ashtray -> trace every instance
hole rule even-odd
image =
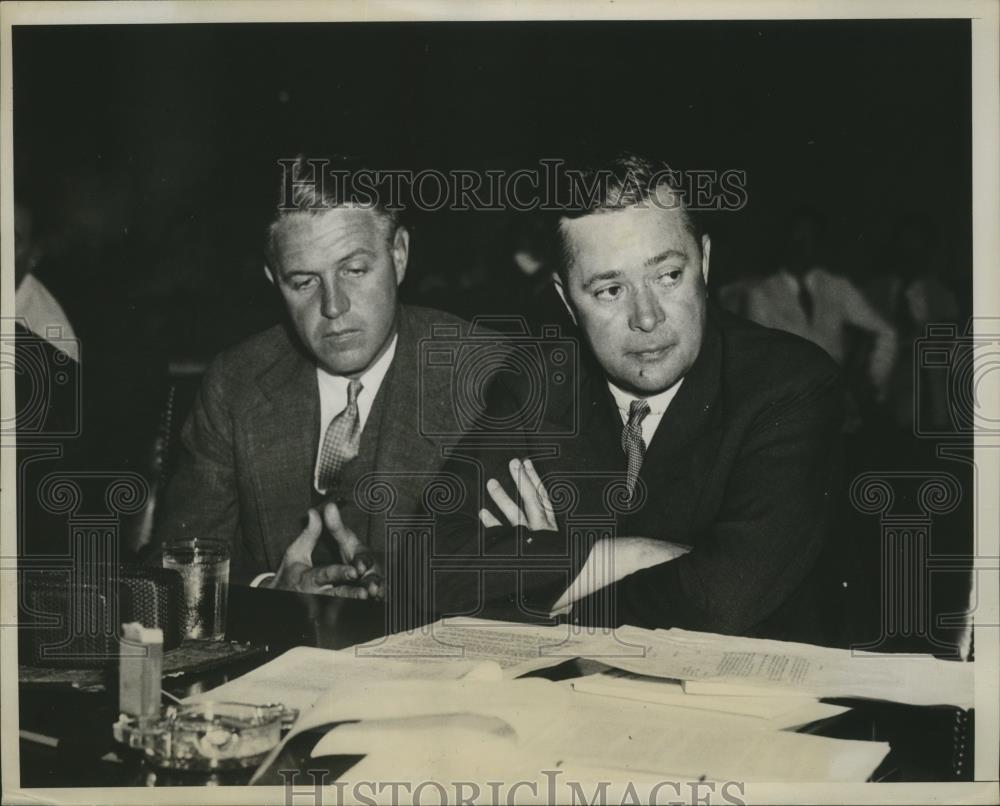
[[[162,768],[184,770],[212,770],[243,769],[256,766],[280,740],[283,725],[293,722],[298,713],[281,705],[256,705],[228,702],[204,701],[190,704],[170,705],[164,709],[160,718],[141,720],[123,713],[112,728],[116,740],[132,748],[140,750],[151,763]]]

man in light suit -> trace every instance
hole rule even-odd
[[[471,505],[436,520],[432,563],[437,563],[428,618],[467,613],[510,620],[546,621],[563,613],[579,623],[626,624],[824,641],[815,574],[834,525],[840,483],[838,458],[841,405],[837,367],[820,349],[800,338],[764,328],[711,308],[706,300],[711,240],[700,233],[664,165],[632,155],[594,166],[583,178],[605,177],[602,190],[557,221],[564,261],[553,281],[582,333],[580,372],[569,395],[552,386],[543,394],[515,370],[499,374],[487,405],[488,422],[510,421],[531,399],[544,399],[547,420],[506,436],[511,448],[480,450],[469,441],[445,470],[462,475]]]
[[[396,292],[406,273],[410,234],[383,200],[359,194],[350,182],[323,182],[316,162],[300,158],[282,188],[285,205],[277,208],[268,230],[265,271],[284,299],[290,319],[219,355],[209,368],[184,429],[178,468],[169,483],[158,537],[161,545],[187,538],[221,538],[231,545],[231,581],[354,598],[382,597],[386,513],[365,500],[365,483],[381,473],[391,477],[396,513],[417,508],[426,481],[440,466],[444,438],[424,435],[446,433],[450,401],[448,378],[437,374],[419,383],[419,342],[440,325],[464,331],[466,322],[443,312],[399,305]],[[349,163],[337,162],[334,169],[343,172]]]

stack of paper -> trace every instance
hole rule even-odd
[[[360,779],[474,780],[538,779],[545,770],[599,766],[616,772],[621,779],[640,772],[669,778],[758,781],[864,781],[887,754],[888,744],[848,741],[774,731],[765,719],[612,698],[579,692],[540,678],[514,681],[388,681],[376,686],[351,685],[322,696],[296,726],[293,733],[319,728],[329,730],[313,749],[311,756],[367,754],[351,775]]]
[[[565,766],[600,766],[628,773],[654,773],[665,778],[758,781],[864,782],[890,750],[887,743],[843,740],[778,731],[752,724],[756,720],[743,716],[580,694],[572,707],[545,732],[526,743],[525,749],[536,757],[553,759]]]
[[[305,730],[330,729],[312,750],[311,757],[366,753],[366,758],[351,771],[352,778],[378,780],[501,780],[524,775],[535,761],[524,753],[524,744],[544,731],[555,716],[568,711],[572,693],[543,678],[515,681],[458,680],[449,682],[429,680],[393,680],[371,686],[358,680],[330,691],[299,719],[286,741]]]
[[[634,673],[685,681],[685,691],[689,693],[786,696],[793,694],[812,696],[877,699],[916,705],[951,705],[964,708],[973,707],[974,664],[939,660],[932,657],[849,651],[796,643],[685,631],[677,629],[648,631],[625,628],[618,631],[619,638],[629,642],[645,642],[645,655],[639,657],[589,651],[588,657],[599,657],[605,663]]]
[[[709,780],[842,782],[866,780],[889,751],[885,743],[841,740],[788,732],[792,728],[842,713],[847,708],[818,701],[820,697],[868,697],[920,704],[969,704],[972,696],[972,666],[928,658],[857,653],[799,644],[672,630],[585,631],[570,626],[544,627],[465,619],[439,623],[340,652],[299,648],[247,675],[200,697],[251,702],[282,702],[303,711],[290,736],[309,730],[322,734],[311,755],[365,755],[353,773],[370,779],[477,780],[537,779],[546,770],[605,770],[630,780],[651,776]],[[578,658],[601,672],[558,683],[538,678],[515,679],[524,673]]]
[[[505,678],[513,678],[583,656],[585,646],[612,646],[623,655],[642,658],[644,646],[628,646],[616,643],[612,632],[574,634],[568,627],[553,627],[477,619],[450,619],[439,621],[412,632],[396,634],[358,646],[353,650],[360,658],[403,658],[415,661],[451,659],[495,662],[501,667]]]
[[[588,658],[639,675],[684,681],[687,693],[828,697],[852,697],[885,700],[917,705],[949,705],[972,708],[974,664],[938,660],[933,657],[860,652],[795,643],[672,629],[664,631],[625,627],[607,631],[582,630],[571,625],[548,627],[471,619],[439,621],[417,632],[397,634],[355,649],[360,657],[404,657],[413,661],[440,658],[495,661],[508,679],[574,658]]]
[[[618,670],[609,671],[576,679],[570,682],[574,690],[583,693],[718,714],[744,721],[747,726],[777,730],[798,728],[813,722],[839,715],[848,711],[849,707],[819,702],[816,698],[794,694],[768,697],[754,696],[699,696],[685,691],[685,684],[664,679],[632,674]]]
[[[458,661],[442,662],[424,658],[419,661],[395,658],[359,658],[351,651],[334,651],[309,647],[297,647],[244,675],[211,690],[188,698],[186,702],[209,700],[262,704],[280,703],[303,712],[310,708],[319,697],[332,691],[347,690],[356,685],[372,687],[387,681],[420,679],[439,680],[457,680],[465,678],[481,680],[499,680],[503,676],[500,667],[492,661]]]

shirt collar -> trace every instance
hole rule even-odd
[[[361,383],[364,391],[373,395],[379,388],[390,366],[395,354],[398,340],[398,334],[394,334],[389,346],[385,351],[358,379]],[[347,388],[350,379],[345,376],[333,374],[317,364],[317,374],[321,385],[329,385],[335,388]]]
[[[666,410],[682,385],[684,379],[682,377],[670,388],[653,396],[642,398],[622,390],[608,379],[608,386],[619,410],[627,417],[632,402],[639,399],[645,399],[650,407],[650,415],[661,416]]]

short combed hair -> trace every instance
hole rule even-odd
[[[266,226],[265,256],[269,264],[273,262],[275,233],[278,225],[287,216],[304,213],[318,215],[335,208],[356,207],[373,210],[383,218],[387,226],[387,237],[391,240],[401,223],[401,206],[398,200],[392,199],[378,172],[368,166],[358,157],[340,154],[328,155],[311,155],[299,154],[294,159],[278,159],[278,179],[275,187],[276,193],[270,208]]]
[[[563,190],[569,202],[554,219],[554,233],[558,246],[558,272],[564,283],[567,281],[567,270],[572,257],[562,233],[562,220],[580,218],[588,215],[610,213],[636,206],[658,204],[657,197],[663,187],[670,190],[686,227],[700,246],[702,232],[697,220],[687,206],[679,174],[664,161],[625,151],[619,151],[608,157],[593,158],[576,166],[567,166],[570,185]]]

